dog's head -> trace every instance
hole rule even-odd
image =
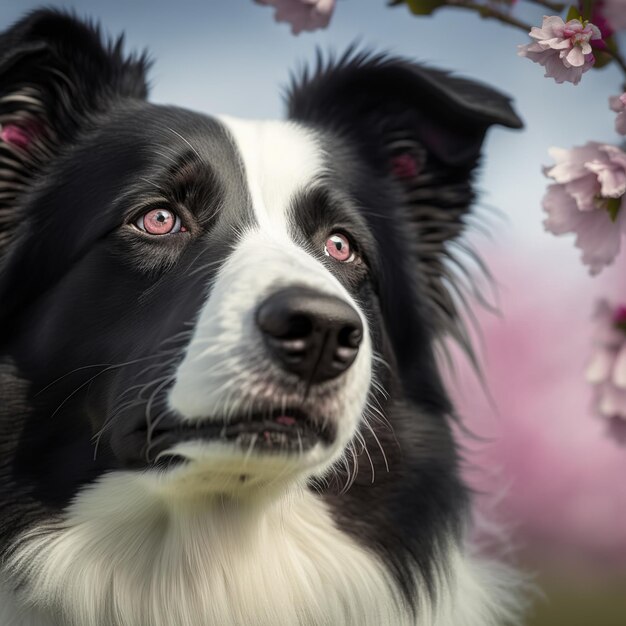
[[[352,52],[335,62],[323,63],[294,83],[288,98],[288,122],[246,121],[202,114],[146,102],[145,58],[124,57],[120,44],[103,45],[97,29],[62,14],[46,11],[32,14],[0,37],[0,351],[3,356],[2,426],[12,485],[27,483],[29,495],[55,509],[64,504],[86,483],[106,472],[142,472],[176,494],[199,490],[233,494],[326,474],[366,432],[381,428],[388,403],[408,403],[441,415],[448,409],[433,357],[432,342],[454,319],[453,301],[445,289],[445,243],[460,233],[472,196],[471,180],[486,130],[492,125],[521,126],[507,98],[487,87],[399,59]]]

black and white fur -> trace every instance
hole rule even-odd
[[[288,121],[251,121],[206,115],[146,102],[146,59],[124,56],[121,42],[105,43],[96,27],[59,12],[44,10],[30,14],[0,36],[0,125],[22,128],[27,142],[0,142],[0,626],[490,626],[516,620],[517,594],[503,567],[478,559],[467,545],[468,492],[460,479],[449,404],[435,363],[434,345],[445,333],[460,334],[446,244],[459,235],[473,198],[471,180],[485,133],[491,124],[521,126],[507,98],[485,86],[396,58],[350,52],[305,74],[290,88]],[[297,285],[348,304],[362,321],[363,337],[354,363],[337,378],[310,385],[285,370],[270,356],[254,314],[270,295]],[[263,448],[254,437],[245,448],[202,429],[270,416],[278,410],[305,416],[310,423],[332,428],[333,436],[299,452]],[[153,237],[135,227],[138,218],[156,206],[179,214],[186,231]],[[334,231],[347,235],[358,253],[358,262],[341,264],[323,252],[326,239]],[[186,434],[159,449],[158,441],[180,431]]]

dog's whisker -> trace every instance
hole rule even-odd
[[[376,433],[374,428],[369,423],[365,418],[364,423],[366,427],[370,432],[374,438],[381,452],[387,473],[389,473],[389,464],[384,449],[380,440]]]
[[[42,394],[50,388],[65,378],[77,372],[96,367],[102,367],[104,368],[112,366],[110,363],[105,363],[103,364],[96,364],[88,365],[76,368],[59,377],[44,387],[35,394],[35,398],[36,397]]]
[[[369,411],[369,416],[371,416],[375,421],[379,423],[392,433],[394,433],[393,427],[391,423],[380,407],[380,404],[375,398],[376,397],[371,396],[371,399],[376,402],[379,406],[377,407],[375,406],[368,400],[366,404],[366,410]]]

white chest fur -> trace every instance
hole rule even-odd
[[[336,528],[322,500],[305,491],[292,493],[270,506],[248,508],[228,502],[165,504],[162,498],[148,492],[136,475],[113,474],[85,493],[70,510],[67,521],[50,532],[31,532],[10,564],[29,576],[32,584],[26,601],[46,608],[51,620],[20,610],[15,597],[0,591],[0,626],[314,626],[484,626],[499,624],[503,598],[491,598],[477,568],[453,549],[448,556],[453,576],[441,585],[440,604],[436,614],[424,599],[417,623],[399,604],[394,584],[377,557]]]

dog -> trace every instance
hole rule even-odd
[[[454,412],[443,386],[435,350],[444,336],[458,333],[460,318],[449,267],[450,243],[460,235],[474,198],[472,180],[486,132],[491,125],[522,126],[509,98],[487,86],[400,58],[352,49],[337,59],[323,57],[291,83],[286,121],[252,121],[204,114],[147,102],[147,56],[124,53],[122,41],[104,38],[98,26],[61,11],[42,9],[29,14],[0,35],[0,625],[8,626],[490,626],[514,620],[519,602],[516,587],[499,566],[475,555],[467,539],[470,503],[452,430]]]

